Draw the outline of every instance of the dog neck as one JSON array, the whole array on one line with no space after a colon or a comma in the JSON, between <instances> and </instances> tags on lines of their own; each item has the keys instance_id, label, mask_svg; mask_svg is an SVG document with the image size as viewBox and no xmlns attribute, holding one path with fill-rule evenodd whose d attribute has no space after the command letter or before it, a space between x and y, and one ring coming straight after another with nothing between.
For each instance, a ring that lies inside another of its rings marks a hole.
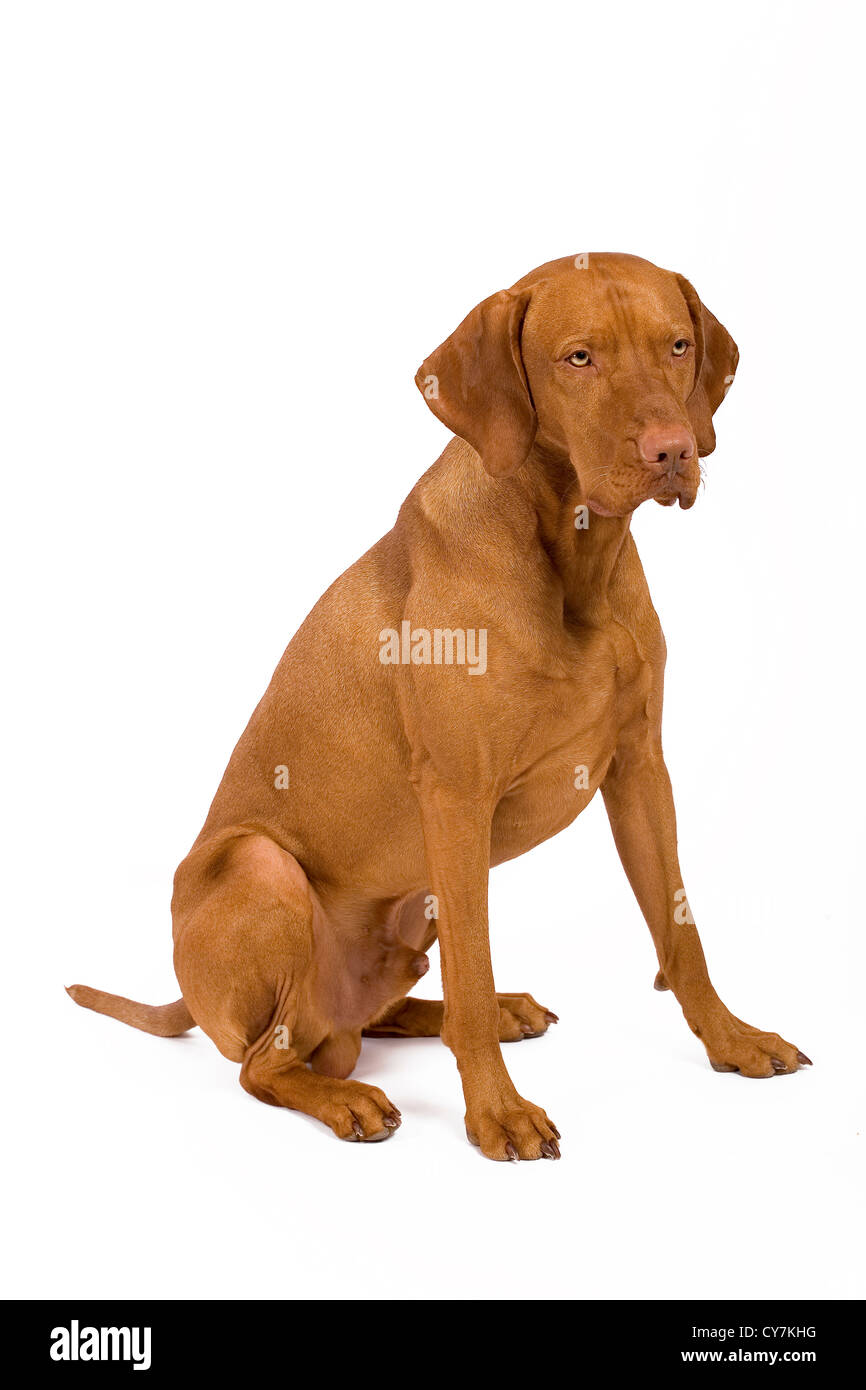
<instances>
[{"instance_id":1,"label":"dog neck","mask_svg":"<svg viewBox=\"0 0 866 1390\"><path fill-rule=\"evenodd\" d=\"M620 517L603 517L591 510L574 467L568 457L536 443L519 475L520 484L527 492L537 517L539 541L562 586L564 615L587 625L601 625L610 617L609 586L620 553L629 533L631 514Z\"/></svg>"}]
</instances>

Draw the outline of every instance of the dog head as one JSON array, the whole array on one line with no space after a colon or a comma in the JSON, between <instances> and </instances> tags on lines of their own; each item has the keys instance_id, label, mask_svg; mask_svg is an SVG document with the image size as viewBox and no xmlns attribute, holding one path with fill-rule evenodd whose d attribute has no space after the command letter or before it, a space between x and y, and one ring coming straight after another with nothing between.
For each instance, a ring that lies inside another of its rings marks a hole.
<instances>
[{"instance_id":1,"label":"dog head","mask_svg":"<svg viewBox=\"0 0 866 1390\"><path fill-rule=\"evenodd\" d=\"M548 263L477 306L442 345L422 363L415 380L436 417L477 451L489 474L508 474L524 463L533 447L570 458L588 505L600 515L626 515L647 499L688 508L694 503L700 480L699 459L715 449L713 415L733 380L739 354L731 336L706 307L686 279L631 255L593 253Z\"/></svg>"}]
</instances>

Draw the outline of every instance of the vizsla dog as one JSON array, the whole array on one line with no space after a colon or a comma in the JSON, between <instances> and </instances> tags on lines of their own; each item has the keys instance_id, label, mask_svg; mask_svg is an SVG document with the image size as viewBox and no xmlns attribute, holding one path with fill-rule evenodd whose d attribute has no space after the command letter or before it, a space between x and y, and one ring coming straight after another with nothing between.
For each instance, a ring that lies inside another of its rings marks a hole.
<instances>
[{"instance_id":1,"label":"vizsla dog","mask_svg":"<svg viewBox=\"0 0 866 1390\"><path fill-rule=\"evenodd\" d=\"M201 833L177 872L172 905L175 967L183 999L153 1008L78 985L69 990L76 1002L164 1037L199 1025L228 1059L241 1064L240 1083L261 1101L314 1115L345 1140L387 1139L400 1125L400 1113L380 1089L350 1079L363 1036L441 1036L455 1054L465 1095L467 1136L491 1160L559 1158L558 1131L543 1109L517 1094L499 1044L541 1035L556 1017L527 994L496 995L488 937L487 890L489 867L524 853L571 823L600 787L622 863L653 936L660 968L655 987L672 990L715 1069L758 1078L795 1070L809 1059L778 1035L753 1028L730 1013L712 986L678 865L674 803L660 743L665 642L630 530L631 513L646 500L690 509L699 490L700 459L715 448L713 416L734 377L738 354L730 336L683 277L626 254L590 254L550 262L479 304L421 367L415 379L432 411L456 436L407 497L393 529L329 588L294 636L230 761ZM445 1003L407 997L429 966L425 952L439 937Z\"/></svg>"}]
</instances>

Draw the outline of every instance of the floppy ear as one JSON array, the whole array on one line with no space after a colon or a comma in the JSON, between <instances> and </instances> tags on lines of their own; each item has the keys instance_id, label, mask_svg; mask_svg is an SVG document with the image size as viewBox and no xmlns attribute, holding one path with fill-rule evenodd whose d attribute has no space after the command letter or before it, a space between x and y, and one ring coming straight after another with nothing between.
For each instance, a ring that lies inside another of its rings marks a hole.
<instances>
[{"instance_id":1,"label":"floppy ear","mask_svg":"<svg viewBox=\"0 0 866 1390\"><path fill-rule=\"evenodd\" d=\"M688 305L695 333L696 349L695 385L685 405L695 432L699 457L706 456L714 450L716 441L713 423L713 415L733 382L739 356L736 344L725 328L701 302L692 285L681 275L675 276Z\"/></svg>"},{"instance_id":2,"label":"floppy ear","mask_svg":"<svg viewBox=\"0 0 866 1390\"><path fill-rule=\"evenodd\" d=\"M511 472L525 461L535 438L537 422L523 366L520 344L521 331L530 292L501 291L482 302L466 317L451 336L425 360L414 378L433 413L454 433L466 440L479 454L486 470L495 477Z\"/></svg>"}]
</instances>

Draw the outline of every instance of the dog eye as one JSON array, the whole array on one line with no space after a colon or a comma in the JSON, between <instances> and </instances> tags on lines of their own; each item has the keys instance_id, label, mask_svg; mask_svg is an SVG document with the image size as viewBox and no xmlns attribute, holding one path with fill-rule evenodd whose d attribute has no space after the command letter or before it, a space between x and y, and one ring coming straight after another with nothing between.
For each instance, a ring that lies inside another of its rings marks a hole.
<instances>
[{"instance_id":1,"label":"dog eye","mask_svg":"<svg viewBox=\"0 0 866 1390\"><path fill-rule=\"evenodd\" d=\"M589 353L585 350L578 350L570 355L567 359L568 362L577 367L585 367L591 365L591 359Z\"/></svg>"},{"instance_id":2,"label":"dog eye","mask_svg":"<svg viewBox=\"0 0 866 1390\"><path fill-rule=\"evenodd\" d=\"M689 347L689 342L684 339L678 339L673 345L672 351L674 356L681 357L685 355Z\"/></svg>"}]
</instances>

